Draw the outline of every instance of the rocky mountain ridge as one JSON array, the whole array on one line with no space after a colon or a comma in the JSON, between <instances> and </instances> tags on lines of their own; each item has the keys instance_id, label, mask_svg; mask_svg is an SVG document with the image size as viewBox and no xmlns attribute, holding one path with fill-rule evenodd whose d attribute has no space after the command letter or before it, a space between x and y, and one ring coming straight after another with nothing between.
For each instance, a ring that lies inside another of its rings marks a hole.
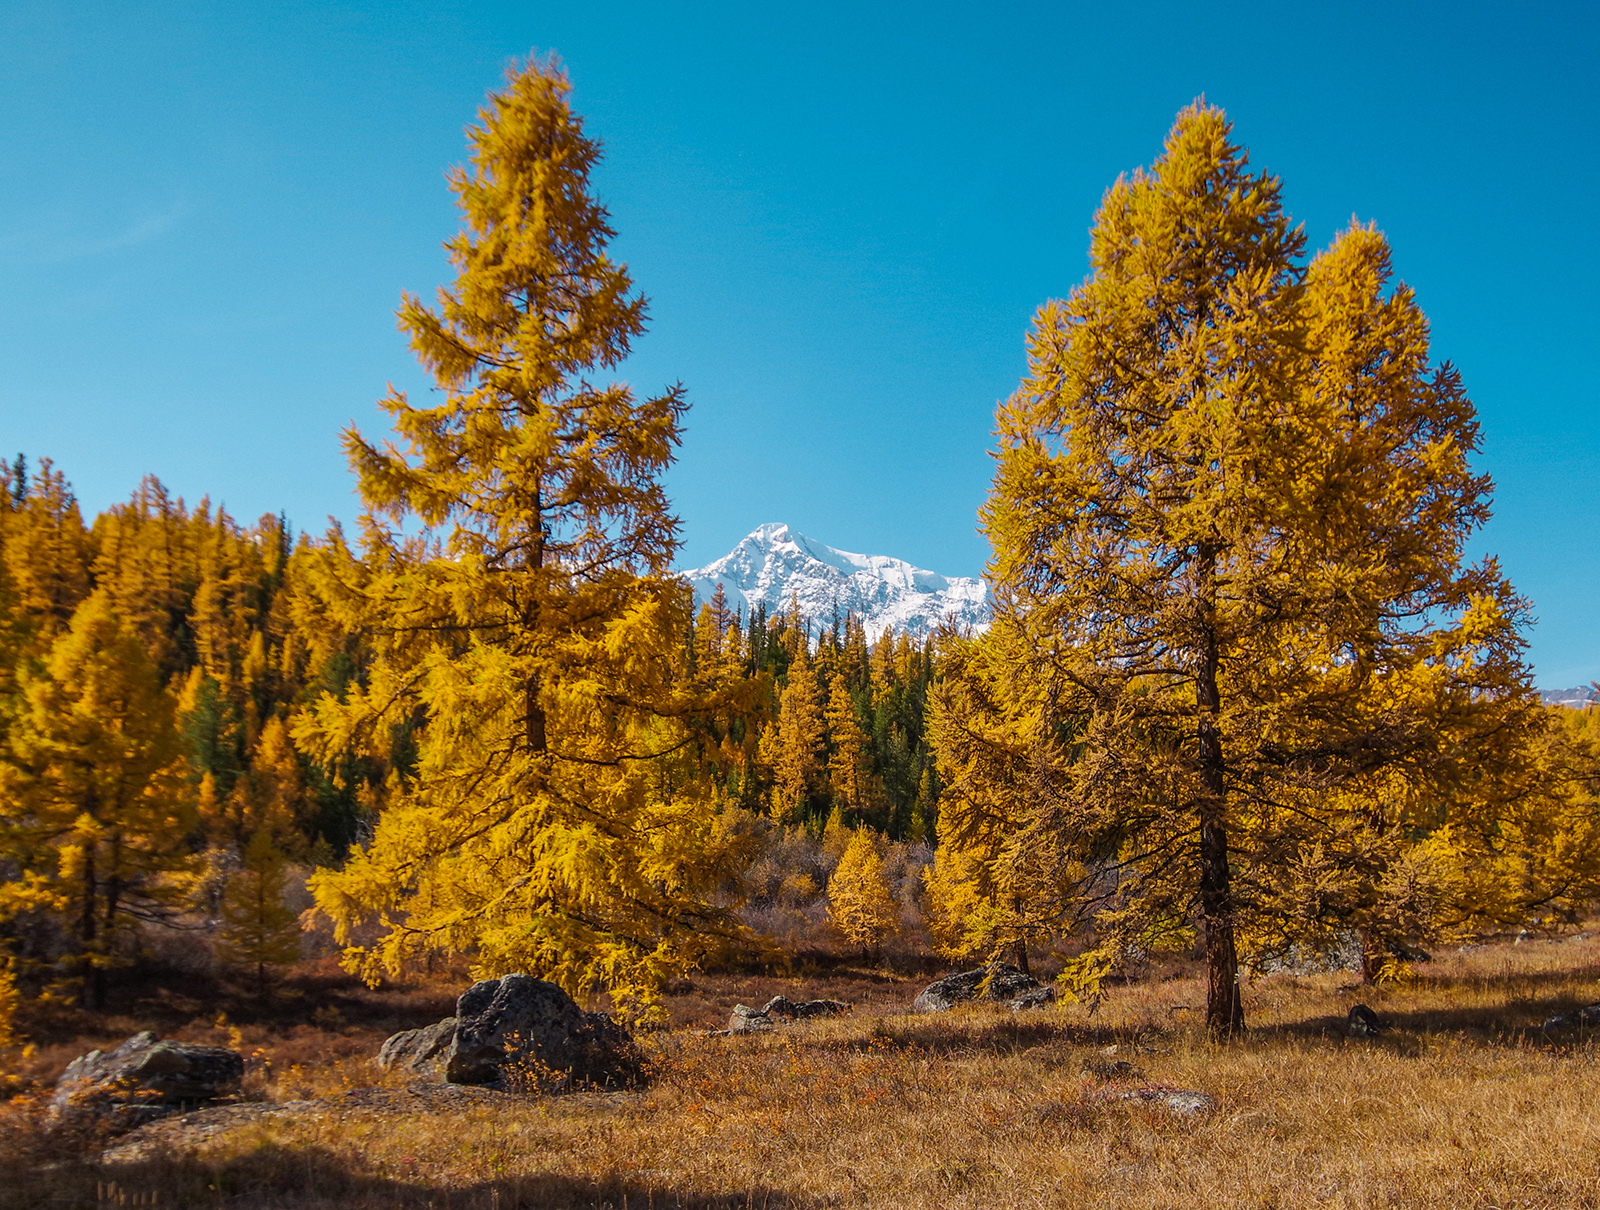
<instances>
[{"instance_id":1,"label":"rocky mountain ridge","mask_svg":"<svg viewBox=\"0 0 1600 1210\"><path fill-rule=\"evenodd\" d=\"M805 617L826 623L852 613L862 620L869 641L874 641L888 628L922 637L945 624L977 631L986 628L990 619L988 585L976 577L946 577L889 556L858 554L835 549L776 522L762 525L739 542L729 554L705 566L677 573L693 585L698 603L709 602L720 582L730 607L748 616L761 605L771 614L787 608L792 595Z\"/></svg>"}]
</instances>

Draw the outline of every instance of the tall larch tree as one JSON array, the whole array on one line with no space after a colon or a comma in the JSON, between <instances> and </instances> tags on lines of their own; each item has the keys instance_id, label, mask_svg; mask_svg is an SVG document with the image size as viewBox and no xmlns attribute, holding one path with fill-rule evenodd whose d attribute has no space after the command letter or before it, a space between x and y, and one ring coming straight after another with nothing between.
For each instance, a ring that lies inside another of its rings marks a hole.
<instances>
[{"instance_id":1,"label":"tall larch tree","mask_svg":"<svg viewBox=\"0 0 1600 1210\"><path fill-rule=\"evenodd\" d=\"M875 952L897 924L895 906L885 876L883 861L872 828L861 827L854 830L829 880L827 892L830 922L849 942Z\"/></svg>"},{"instance_id":2,"label":"tall larch tree","mask_svg":"<svg viewBox=\"0 0 1600 1210\"><path fill-rule=\"evenodd\" d=\"M0 912L43 911L64 920L75 939L73 950L80 998L87 1008L103 1006L106 969L119 960L118 942L132 920L164 918L181 905L185 887L172 877L192 864L185 838L193 820L170 700L140 639L123 628L104 592L94 593L79 607L39 668L25 670L21 678L22 708L12 725L6 757L0 764L0 791L6 805L0 844L24 876L4 886Z\"/></svg>"},{"instance_id":3,"label":"tall larch tree","mask_svg":"<svg viewBox=\"0 0 1600 1210\"><path fill-rule=\"evenodd\" d=\"M867 737L862 730L844 672L836 669L831 678L825 719L831 746L828 763L829 782L835 807L853 816L858 824L877 806L880 796L875 791Z\"/></svg>"},{"instance_id":4,"label":"tall larch tree","mask_svg":"<svg viewBox=\"0 0 1600 1210\"><path fill-rule=\"evenodd\" d=\"M788 678L780 696L778 718L768 729L765 758L772 770L774 815L785 823L797 823L806 820L824 766L825 718L816 676L802 644L788 670Z\"/></svg>"},{"instance_id":5,"label":"tall larch tree","mask_svg":"<svg viewBox=\"0 0 1600 1210\"><path fill-rule=\"evenodd\" d=\"M1465 542L1486 517L1489 484L1468 466L1479 434L1456 371L1430 362L1426 320L1405 287L1392 287L1382 237L1354 228L1304 270L1302 236L1282 210L1278 180L1252 171L1222 112L1199 104L1180 115L1155 166L1118 182L1104 198L1092 236L1090 277L1067 300L1042 307L1029 340L1030 374L998 414L999 464L982 520L992 544L997 617L963 688L947 675L939 703L947 777L940 836L994 799L987 769L1020 783L1023 817L1005 835L1000 880L1053 905L1059 922L1092 918L1095 941L1074 969L1086 986L1125 957L1199 934L1208 966L1207 1026L1221 1036L1242 1028L1238 951L1280 946L1297 926L1279 906L1289 898L1321 921L1361 927L1349 904L1315 903L1302 884L1307 854L1341 844L1353 859L1377 837L1402 838L1410 826L1476 823L1496 809L1486 786L1530 716L1518 629L1524 608L1491 561L1464 566ZM1387 807L1360 819L1344 808L1383 791Z\"/></svg>"},{"instance_id":6,"label":"tall larch tree","mask_svg":"<svg viewBox=\"0 0 1600 1210\"><path fill-rule=\"evenodd\" d=\"M603 382L645 327L645 302L606 250L613 233L588 181L601 150L569 106L569 80L553 62L515 65L470 132L471 164L451 174L465 228L446 245L458 275L432 308L408 296L398 317L442 395L422 407L395 391L385 401L400 443L373 443L352 428L344 441L366 505L360 566L333 564L325 595L370 645L369 665L342 697L322 695L296 732L298 740L331 759L358 740L396 756L371 841L313 880L317 901L348 945L347 964L372 979L432 950L470 952L483 975L526 969L581 993L604 987L618 1004L645 1009L656 985L732 925L713 895L738 873L738 844L714 812L715 784L696 749L692 716L717 704L691 688L685 650L691 600L669 571L679 535L660 481L678 443L686 402L681 386L642 400L627 385ZM357 928L374 923L378 940L357 945ZM396 755L393 739L407 730L410 750ZM748 692L741 680L710 695Z\"/></svg>"}]
</instances>

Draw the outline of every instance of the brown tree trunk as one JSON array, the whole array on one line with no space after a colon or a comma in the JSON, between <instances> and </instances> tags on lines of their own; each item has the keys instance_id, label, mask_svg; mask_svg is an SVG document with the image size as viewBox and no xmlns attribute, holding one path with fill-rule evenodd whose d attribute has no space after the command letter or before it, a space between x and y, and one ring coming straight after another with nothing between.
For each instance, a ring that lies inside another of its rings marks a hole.
<instances>
[{"instance_id":1,"label":"brown tree trunk","mask_svg":"<svg viewBox=\"0 0 1600 1210\"><path fill-rule=\"evenodd\" d=\"M1219 657L1215 636L1208 627L1197 675L1196 694L1199 711L1198 750L1203 796L1200 805L1200 907L1208 976L1206 1021L1209 1032L1216 1037L1232 1037L1245 1028L1239 987L1227 838L1225 822L1226 784L1222 737L1218 723L1220 696L1217 683Z\"/></svg>"},{"instance_id":2,"label":"brown tree trunk","mask_svg":"<svg viewBox=\"0 0 1600 1210\"><path fill-rule=\"evenodd\" d=\"M1362 928L1359 932L1361 947L1360 971L1363 983L1375 983L1381 973L1383 965L1389 954L1381 940L1368 930Z\"/></svg>"},{"instance_id":3,"label":"brown tree trunk","mask_svg":"<svg viewBox=\"0 0 1600 1210\"><path fill-rule=\"evenodd\" d=\"M1026 933L1019 936L1013 947L1014 959L1014 964L1022 973L1031 977ZM1022 898L1015 898L1013 904L1014 913L1020 917L1022 913L1023 903Z\"/></svg>"},{"instance_id":4,"label":"brown tree trunk","mask_svg":"<svg viewBox=\"0 0 1600 1210\"><path fill-rule=\"evenodd\" d=\"M85 1008L93 1010L99 1008L98 989L93 951L97 938L97 922L96 913L98 890L96 877L94 844L90 842L86 847L83 863L83 905L80 921L80 1004Z\"/></svg>"},{"instance_id":5,"label":"brown tree trunk","mask_svg":"<svg viewBox=\"0 0 1600 1210\"><path fill-rule=\"evenodd\" d=\"M536 678L530 680L525 689L525 734L529 750L536 754L542 754L547 750L546 713L539 699L541 684ZM532 547L527 559L527 568L536 573L544 567L545 532L542 511L542 486L535 486L531 520L534 531ZM536 574L531 589L531 597L524 610L523 623L533 630L537 625L540 604L538 594L543 588Z\"/></svg>"}]
</instances>

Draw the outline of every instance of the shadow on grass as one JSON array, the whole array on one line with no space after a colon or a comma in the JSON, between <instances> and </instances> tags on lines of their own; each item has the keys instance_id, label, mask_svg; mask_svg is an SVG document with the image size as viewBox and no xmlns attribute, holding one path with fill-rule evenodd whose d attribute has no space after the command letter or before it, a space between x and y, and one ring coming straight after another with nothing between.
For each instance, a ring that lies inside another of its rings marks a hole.
<instances>
[{"instance_id":1,"label":"shadow on grass","mask_svg":"<svg viewBox=\"0 0 1600 1210\"><path fill-rule=\"evenodd\" d=\"M176 1155L114 1165L82 1163L53 1165L45 1170L0 1170L0 1207L66 1207L153 1206L175 1210L227 1207L231 1210L312 1210L323 1207L357 1210L421 1207L458 1210L800 1210L819 1210L825 1203L772 1188L758 1187L733 1192L695 1189L665 1174L637 1173L601 1181L539 1172L490 1182L454 1183L430 1179L425 1171L401 1179L373 1173L321 1148L289 1148L268 1144L242 1156L211 1162Z\"/></svg>"},{"instance_id":2,"label":"shadow on grass","mask_svg":"<svg viewBox=\"0 0 1600 1210\"><path fill-rule=\"evenodd\" d=\"M1567 996L1520 1000L1498 1007L1475 1006L1406 1009L1402 1006L1386 1005L1376 1011L1386 1030L1375 1039L1349 1039L1385 1045L1402 1053L1420 1052L1420 1045L1427 1037L1445 1035L1463 1037L1484 1045L1508 1047L1549 1043L1569 1048L1600 1038L1600 1029L1583 1025L1544 1029L1542 1024L1552 1016L1571 1013L1595 999ZM1302 1039L1348 1039L1347 1017L1328 1015L1265 1028L1261 1034ZM1350 996L1351 1004L1359 1002L1359 992Z\"/></svg>"}]
</instances>

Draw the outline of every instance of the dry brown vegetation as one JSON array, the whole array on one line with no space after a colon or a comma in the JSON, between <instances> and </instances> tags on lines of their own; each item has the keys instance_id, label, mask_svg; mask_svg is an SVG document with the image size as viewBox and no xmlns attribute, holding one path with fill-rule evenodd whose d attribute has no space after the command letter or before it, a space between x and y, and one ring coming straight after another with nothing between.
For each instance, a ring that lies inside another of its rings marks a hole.
<instances>
[{"instance_id":1,"label":"dry brown vegetation","mask_svg":"<svg viewBox=\"0 0 1600 1210\"><path fill-rule=\"evenodd\" d=\"M1242 1042L1209 1043L1196 1019L1204 989L1181 965L1115 989L1094 1014L1079 1005L1018 1016L979 1007L930 1018L902 1013L922 975L855 969L807 978L703 977L673 989L675 1028L645 1038L659 1073L643 1090L533 1097L388 1086L368 1062L385 1019L426 1019L439 1007L437 991L392 992L367 1003L371 1021L318 1026L192 1026L236 1035L253 1058L247 1094L266 1105L312 1100L282 1111L240 1111L209 1135L171 1123L117 1158L92 1162L45 1150L13 1107L0 1204L208 1207L727 1207L919 1206L1600 1207L1600 1125L1589 1112L1598 1075L1596 1042L1586 1031L1547 1035L1538 1026L1547 1015L1600 999L1600 939L1489 946L1422 966L1406 984L1354 989L1349 974L1262 977L1244 991L1254 1027ZM756 1002L779 991L853 998L855 1014L752 1036L709 1037L734 1001ZM1216 1097L1215 1111L1189 1120L1118 1094L1149 1086L1196 1089ZM1373 1006L1393 1027L1374 1041L1345 1037L1344 1016L1357 998Z\"/></svg>"}]
</instances>

